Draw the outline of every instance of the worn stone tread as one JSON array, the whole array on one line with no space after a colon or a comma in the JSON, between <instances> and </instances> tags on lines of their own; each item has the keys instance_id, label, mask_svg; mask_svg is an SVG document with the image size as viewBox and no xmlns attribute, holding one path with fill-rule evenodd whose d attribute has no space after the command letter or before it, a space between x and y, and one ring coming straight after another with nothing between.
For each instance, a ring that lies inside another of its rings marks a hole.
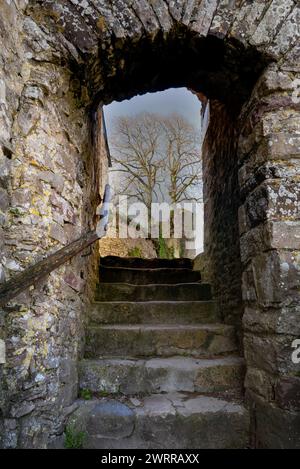
<instances>
[{"instance_id":1,"label":"worn stone tread","mask_svg":"<svg viewBox=\"0 0 300 469\"><path fill-rule=\"evenodd\" d=\"M133 359L116 358L97 360L82 360L79 364L79 380L81 389L87 389L95 393L104 392L111 394L119 393L130 395L180 391L209 393L226 391L233 388L241 391L244 373L244 360L236 355L210 359L196 359L189 357L175 357L167 358Z\"/></svg>"},{"instance_id":2,"label":"worn stone tread","mask_svg":"<svg viewBox=\"0 0 300 469\"><path fill-rule=\"evenodd\" d=\"M101 266L100 264L100 279L101 283L119 283L124 282L124 283L145 285L146 284L157 284L186 283L201 282L201 276L200 272L186 268L135 268L119 267Z\"/></svg>"},{"instance_id":3,"label":"worn stone tread","mask_svg":"<svg viewBox=\"0 0 300 469\"><path fill-rule=\"evenodd\" d=\"M146 324L161 323L166 323L170 324L175 323L188 324L209 323L216 322L220 319L215 302L211 300L205 301L148 301L144 302L132 301L128 301L94 302L89 311L89 318L92 323L99 324L134 323L138 324L142 323Z\"/></svg>"},{"instance_id":4,"label":"worn stone tread","mask_svg":"<svg viewBox=\"0 0 300 469\"><path fill-rule=\"evenodd\" d=\"M183 301L204 300L211 300L211 288L210 284L202 283L188 283L166 284L158 284L136 285L124 283L100 283L96 292L96 301L103 301L117 300L122 301L140 301L179 300Z\"/></svg>"},{"instance_id":5,"label":"worn stone tread","mask_svg":"<svg viewBox=\"0 0 300 469\"><path fill-rule=\"evenodd\" d=\"M193 269L193 260L186 258L171 259L153 258L147 259L135 257L126 257L110 256L106 256L101 258L100 262L100 266L118 267L137 268L184 268Z\"/></svg>"},{"instance_id":6,"label":"worn stone tread","mask_svg":"<svg viewBox=\"0 0 300 469\"><path fill-rule=\"evenodd\" d=\"M233 326L227 325L221 323L217 324L215 323L213 324L198 324L200 325L192 324L124 324L106 325L98 326L102 329L123 330L142 330L140 331L149 330L153 331L158 330L175 330L173 331L182 330L208 330L213 331L216 333L222 333L233 330Z\"/></svg>"},{"instance_id":7,"label":"worn stone tread","mask_svg":"<svg viewBox=\"0 0 300 469\"><path fill-rule=\"evenodd\" d=\"M248 446L249 416L247 409L239 403L219 398L194 394L176 393L169 393L165 394L156 394L137 399L114 399L106 398L87 401L77 401L78 407L69 419L69 424L77 431L82 431L86 436L84 443L84 448L104 449L127 448L149 448L153 449L168 448L178 449L229 448L244 448Z\"/></svg>"},{"instance_id":8,"label":"worn stone tread","mask_svg":"<svg viewBox=\"0 0 300 469\"><path fill-rule=\"evenodd\" d=\"M145 324L117 324L113 325L92 326L87 329L86 352L86 358L109 356L139 357L148 356L156 356L189 355L195 357L220 355L232 353L237 349L235 337L235 330L233 326L221 324Z\"/></svg>"}]
</instances>

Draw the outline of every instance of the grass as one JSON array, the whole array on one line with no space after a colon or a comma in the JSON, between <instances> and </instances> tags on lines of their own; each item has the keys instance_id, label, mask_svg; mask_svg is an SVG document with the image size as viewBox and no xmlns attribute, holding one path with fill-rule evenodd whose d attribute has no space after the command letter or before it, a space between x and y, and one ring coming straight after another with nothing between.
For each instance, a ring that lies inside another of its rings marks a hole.
<instances>
[{"instance_id":1,"label":"grass","mask_svg":"<svg viewBox=\"0 0 300 469\"><path fill-rule=\"evenodd\" d=\"M84 389L80 390L80 397L85 400L91 400L93 396L92 391L88 389Z\"/></svg>"},{"instance_id":2,"label":"grass","mask_svg":"<svg viewBox=\"0 0 300 469\"><path fill-rule=\"evenodd\" d=\"M159 258L172 259L174 259L174 248L172 247L168 247L167 243L166 243L165 239L160 236L158 242L158 251L157 253Z\"/></svg>"},{"instance_id":3,"label":"grass","mask_svg":"<svg viewBox=\"0 0 300 469\"><path fill-rule=\"evenodd\" d=\"M66 449L80 449L82 448L87 435L86 432L76 430L75 426L71 425L68 425L65 430L65 440L64 445Z\"/></svg>"},{"instance_id":4,"label":"grass","mask_svg":"<svg viewBox=\"0 0 300 469\"><path fill-rule=\"evenodd\" d=\"M136 247L133 248L128 250L128 256L131 257L135 257L142 258L142 253L141 248L136 246Z\"/></svg>"}]
</instances>

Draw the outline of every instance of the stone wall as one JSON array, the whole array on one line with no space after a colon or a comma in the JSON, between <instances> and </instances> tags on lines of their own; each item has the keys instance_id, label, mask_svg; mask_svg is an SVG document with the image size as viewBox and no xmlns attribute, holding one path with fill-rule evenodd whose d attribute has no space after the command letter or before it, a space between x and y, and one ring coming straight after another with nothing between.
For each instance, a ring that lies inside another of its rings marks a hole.
<instances>
[{"instance_id":1,"label":"stone wall","mask_svg":"<svg viewBox=\"0 0 300 469\"><path fill-rule=\"evenodd\" d=\"M216 245L209 248L215 259L215 273L224 277L217 282L225 320L240 321L238 296L229 312L224 286L229 284L230 269L239 270L238 251L234 245L224 254L225 241L215 228L221 225L221 213L217 213L217 206L222 207L231 220L238 219L227 198L237 207L237 169L240 189L239 225L245 336L244 347L247 364L247 398L252 410L253 445L265 447L299 446L299 368L291 360L291 341L299 335L299 76L299 37L300 11L298 2L274 0L236 1L138 1L126 2L99 0L80 2L59 0L29 1L2 0L0 14L0 148L1 281L66 243L94 224L98 196L97 183L99 168L92 146L91 122L98 104L128 98L138 93L161 90L176 86L186 86L214 101L211 128L208 133L221 141L212 143L207 172L207 191L211 196L210 212L215 219L211 224ZM45 447L54 436L62 432L64 416L69 411L76 393L76 361L83 344L83 308L91 297L95 279L97 255L95 250L88 251L51 274L48 279L15 300L1 317L1 335L6 341L7 363L0 365L6 388L1 393L3 447ZM226 239L235 242L238 227L236 222L232 231L226 226ZM221 181L223 169L223 186L213 187L212 171ZM234 290L241 282L236 275L233 284ZM238 143L236 161L233 141ZM220 269L223 255L227 263ZM238 256L233 260L233 248ZM220 163L214 170L213 162Z\"/></svg>"},{"instance_id":2,"label":"stone wall","mask_svg":"<svg viewBox=\"0 0 300 469\"><path fill-rule=\"evenodd\" d=\"M99 248L101 257L112 255L123 257L132 257L133 255L137 257L150 258L156 258L157 256L154 246L153 242L149 239L140 238L136 239L132 239L128 238L124 239L116 237L110 237L110 235L104 238L99 241Z\"/></svg>"},{"instance_id":3,"label":"stone wall","mask_svg":"<svg viewBox=\"0 0 300 469\"><path fill-rule=\"evenodd\" d=\"M206 273L213 285L223 319L240 325L243 316L244 339L242 349L247 362L246 389L248 401L252 410L252 444L257 447L299 447L300 365L292 362L293 341L299 337L300 270L299 235L300 231L299 138L299 100L295 94L294 84L299 78L299 71L293 62L280 65L270 65L263 74L236 122L232 122L221 103L212 102L210 108L210 123L204 144L205 249ZM239 229L237 225L237 209L239 213ZM242 284L243 304L241 300L241 283Z\"/></svg>"},{"instance_id":4,"label":"stone wall","mask_svg":"<svg viewBox=\"0 0 300 469\"><path fill-rule=\"evenodd\" d=\"M203 176L204 198L204 250L207 261L206 274L213 286L215 296L221 316L226 323L237 325L240 338L241 333L243 309L241 289L241 275L242 271L240 257L238 218L238 210L240 197L238 179L238 171L236 147L237 135L237 124L235 120L221 103L214 100L209 104L210 121L203 145Z\"/></svg>"},{"instance_id":5,"label":"stone wall","mask_svg":"<svg viewBox=\"0 0 300 469\"><path fill-rule=\"evenodd\" d=\"M1 281L10 277L93 228L96 220L95 212L99 201L99 166L92 142L92 125L86 110L85 89L71 71L70 54L65 41L58 43L28 16L22 14L27 2L3 1L1 5L0 16L1 33L0 60L0 159ZM93 246L52 273L38 285L15 298L1 313L1 336L5 340L7 361L0 365L1 385L0 399L2 430L2 446L6 448L23 447L45 447L54 436L62 433L63 424L77 394L77 361L82 351L84 336L84 313L91 298L97 277L98 250Z\"/></svg>"},{"instance_id":6,"label":"stone wall","mask_svg":"<svg viewBox=\"0 0 300 469\"><path fill-rule=\"evenodd\" d=\"M300 141L299 137L300 119L299 114L300 100L295 99L293 81L300 78L299 64L288 60L281 65L272 65L263 74L241 116L243 124L238 146L239 166L239 179L241 190L241 204L239 213L241 240L241 258L243 265L243 297L245 304L245 312L243 320L245 332L244 349L247 365L246 390L253 412L253 426L254 444L259 447L299 447L300 435L300 365L292 362L293 341L300 336L300 190L299 173Z\"/></svg>"}]
</instances>

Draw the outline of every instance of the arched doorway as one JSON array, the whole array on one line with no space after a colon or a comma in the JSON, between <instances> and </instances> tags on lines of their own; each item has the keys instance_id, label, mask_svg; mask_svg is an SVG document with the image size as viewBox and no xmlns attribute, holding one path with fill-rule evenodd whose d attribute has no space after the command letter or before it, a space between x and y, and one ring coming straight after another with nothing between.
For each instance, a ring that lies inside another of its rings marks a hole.
<instances>
[{"instance_id":1,"label":"arched doorway","mask_svg":"<svg viewBox=\"0 0 300 469\"><path fill-rule=\"evenodd\" d=\"M140 93L185 85L210 102L210 123L205 144L205 172L207 233L206 237L212 274L219 303L225 321L236 324L240 331L243 315L245 332L244 349L248 367L246 385L253 412L254 433L257 446L287 446L297 439L297 407L286 388L292 389L294 397L299 385L295 364L291 361L292 343L297 334L299 246L296 235L299 225L299 185L297 174L299 150L295 135L300 112L296 82L299 72L295 64L298 52L298 8L294 2L256 2L228 8L224 2L133 2L129 4L88 2L86 4L45 1L42 6L32 1L25 14L22 10L15 13L18 27L27 33L29 40L23 42L24 58L16 62L15 70L22 70L20 102L13 132L12 196L18 201L10 206L26 207L31 217L28 229L28 238L43 240L45 251L51 246L50 238L64 244L66 234L72 234L76 223L70 214L75 210L78 216L77 227L90 224L95 203L90 197L96 172L93 161L89 126L97 106ZM34 295L24 300L29 310L49 313L49 288L56 311L64 310L70 300L77 326L73 332L78 340L75 355L68 344L60 344L56 355L64 356L65 363L53 368L47 363L57 385L56 390L43 389L50 415L50 430L43 432L42 406L29 395L30 412L15 411L16 421L20 417L23 436L19 445L46 445L47 434L56 435L61 428L61 419L52 409L55 401L65 409L73 399L62 394L72 389L72 381L64 376L63 365L76 370L76 358L80 348L82 303L77 305L78 291L87 299L95 270L95 257L90 256L89 267L80 267L84 260L76 260L69 272L60 273ZM43 352L32 361L32 355L44 341L56 349L59 326L65 332L74 329L72 316L64 313L62 321L58 314L50 315L51 326L41 326L43 333L35 332L35 345L20 364L20 382L11 385L11 392L20 397L24 376L30 382L40 378L38 370L45 368ZM32 172L32 180L45 180L55 192L63 183L65 192L62 198L45 193L46 202L39 202L39 215L34 212L36 203L24 191L19 182L29 183L20 169L20 162L47 174ZM10 234L6 249L9 257L19 257L19 263L27 262L25 246L15 250L25 233L20 228L19 213L9 213L16 228L14 245ZM57 214L46 237L44 227L48 203ZM77 199L70 203L69 196L74 180L79 185ZM14 310L16 329L24 327L22 314ZM58 286L62 280L71 288L69 295L62 295ZM34 414L37 420L36 441L29 434ZM291 427L288 442L281 425L282 419ZM27 323L24 344L32 343L29 331L33 325ZM63 180L53 177L57 165L63 168ZM30 260L41 253L33 248ZM74 269L84 272L78 278ZM53 169L48 172L49 160ZM56 135L50 133L54 126Z\"/></svg>"}]
</instances>

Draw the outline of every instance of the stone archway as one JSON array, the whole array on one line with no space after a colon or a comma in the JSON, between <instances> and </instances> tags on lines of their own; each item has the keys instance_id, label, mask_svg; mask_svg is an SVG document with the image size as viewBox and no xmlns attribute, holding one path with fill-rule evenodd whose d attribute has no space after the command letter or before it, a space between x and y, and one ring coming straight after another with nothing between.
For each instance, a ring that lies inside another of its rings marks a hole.
<instances>
[{"instance_id":1,"label":"stone archway","mask_svg":"<svg viewBox=\"0 0 300 469\"><path fill-rule=\"evenodd\" d=\"M299 372L291 360L291 343L299 334L299 239L296 235L299 230L299 142L295 133L299 127L299 101L297 92L299 45L299 9L295 2L256 2L141 1L115 2L46 0L42 2L33 1L18 7L9 4L2 13L4 29L9 35L10 25L24 33L23 41L12 33L2 55L8 66L4 70L1 97L4 107L6 133L1 136L7 179L2 198L6 219L4 268L9 272L33 260L56 244L63 244L73 235L75 224L80 231L90 224L97 197L91 197L98 177L90 137L91 118L99 104L145 92L184 84L211 100L210 122L205 143L206 239L215 288L225 321L241 326L242 316L244 325L244 351L247 363L246 389L253 416L253 437L257 446L296 446L299 423L299 406L295 399L299 390ZM82 311L92 292L96 258L96 253L84 259L76 259L33 292L18 299L4 331L9 337L15 330L24 331L20 342L9 341L10 365L16 369L6 371L10 397L14 403L3 404L8 446L47 446L47 440L61 432L64 417L70 411L76 392L76 361L82 345ZM32 191L32 185L39 187L42 197ZM69 338L70 333L76 344L75 351ZM21 51L12 59L14 49ZM29 390L24 401L24 387Z\"/></svg>"}]
</instances>

